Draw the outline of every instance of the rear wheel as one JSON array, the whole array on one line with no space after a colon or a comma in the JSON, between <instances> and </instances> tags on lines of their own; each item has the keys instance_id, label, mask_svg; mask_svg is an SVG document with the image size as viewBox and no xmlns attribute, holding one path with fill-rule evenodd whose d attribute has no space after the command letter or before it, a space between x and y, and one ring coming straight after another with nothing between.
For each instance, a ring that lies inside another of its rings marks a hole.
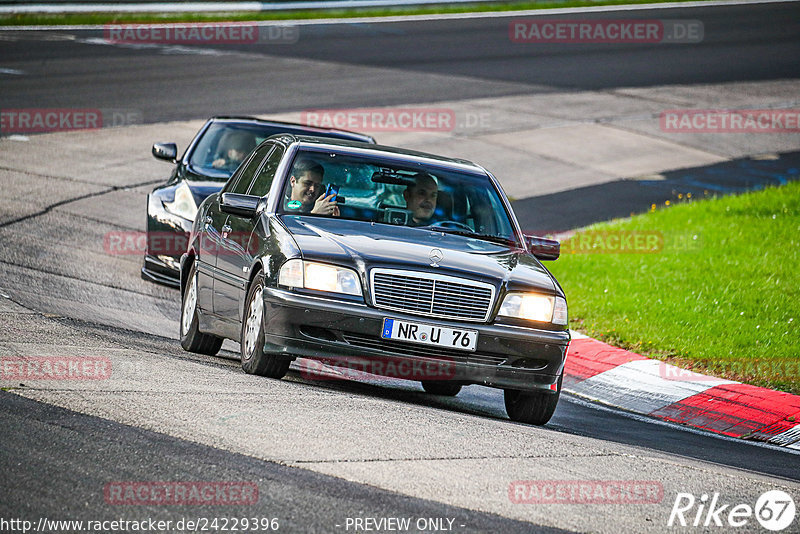
<instances>
[{"instance_id":1,"label":"rear wheel","mask_svg":"<svg viewBox=\"0 0 800 534\"><path fill-rule=\"evenodd\" d=\"M526 392L515 390L505 390L504 395L506 410L510 418L514 421L536 425L544 425L549 421L554 412L560 396L563 374L563 372L557 383L557 391L554 393L538 393Z\"/></svg>"},{"instance_id":2,"label":"rear wheel","mask_svg":"<svg viewBox=\"0 0 800 534\"><path fill-rule=\"evenodd\" d=\"M287 373L291 362L289 358L264 353L265 336L264 331L264 318L263 295L264 284L263 276L259 274L249 289L246 302L244 319L242 323L241 344L241 366L246 373L280 379Z\"/></svg>"},{"instance_id":3,"label":"rear wheel","mask_svg":"<svg viewBox=\"0 0 800 534\"><path fill-rule=\"evenodd\" d=\"M187 351L210 355L218 354L224 339L213 335L200 332L198 327L197 304L197 281L196 266L193 262L191 267L184 292L182 296L182 304L180 326L180 334L181 346Z\"/></svg>"},{"instance_id":4,"label":"rear wheel","mask_svg":"<svg viewBox=\"0 0 800 534\"><path fill-rule=\"evenodd\" d=\"M423 389L429 394L445 396L455 396L460 392L462 385L456 382L446 381L441 381L427 380L421 382Z\"/></svg>"}]
</instances>

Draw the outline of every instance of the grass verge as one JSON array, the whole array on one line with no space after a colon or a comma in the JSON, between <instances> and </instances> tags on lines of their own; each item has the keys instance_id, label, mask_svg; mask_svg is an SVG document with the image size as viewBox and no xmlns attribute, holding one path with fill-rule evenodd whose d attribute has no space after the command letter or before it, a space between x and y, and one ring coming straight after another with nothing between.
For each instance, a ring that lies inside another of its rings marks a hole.
<instances>
[{"instance_id":1,"label":"grass verge","mask_svg":"<svg viewBox=\"0 0 800 534\"><path fill-rule=\"evenodd\" d=\"M477 12L496 12L539 9L639 4L694 1L693 0L574 0L461 4L444 4L437 5L384 8L297 10L270 12L165 13L99 13L45 14L41 13L0 15L0 26L73 25L91 25L137 23L219 22L320 19L327 18L375 17Z\"/></svg>"},{"instance_id":2,"label":"grass verge","mask_svg":"<svg viewBox=\"0 0 800 534\"><path fill-rule=\"evenodd\" d=\"M800 395L800 256L800 182L792 182L787 185L746 194L694 201L690 200L627 219L595 225L583 230L563 243L564 255L550 267L563 286L570 304L571 327L610 344L696 371ZM620 246L628 248L631 252L619 253Z\"/></svg>"}]
</instances>

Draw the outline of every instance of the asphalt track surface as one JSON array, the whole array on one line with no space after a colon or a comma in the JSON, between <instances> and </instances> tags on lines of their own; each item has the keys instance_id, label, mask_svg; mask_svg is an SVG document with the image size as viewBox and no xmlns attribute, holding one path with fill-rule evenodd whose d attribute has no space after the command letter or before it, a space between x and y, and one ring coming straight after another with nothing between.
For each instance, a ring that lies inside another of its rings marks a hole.
<instances>
[{"instance_id":1,"label":"asphalt track surface","mask_svg":"<svg viewBox=\"0 0 800 534\"><path fill-rule=\"evenodd\" d=\"M308 109L366 107L542 92L648 86L799 78L800 70L800 3L791 2L714 8L679 8L590 14L586 19L700 20L704 28L704 41L692 44L514 44L508 37L509 22L522 17L370 23L302 25L296 44L220 44L205 50L199 46L162 47L85 45L102 41L103 31L7 32L13 38L0 43L3 66L25 71L25 76L2 76L3 107L8 108L46 107L124 109L138 113L145 123L206 117L212 108L216 114L269 113ZM575 19L582 17L558 15L546 18Z\"/></svg>"},{"instance_id":2,"label":"asphalt track surface","mask_svg":"<svg viewBox=\"0 0 800 534\"><path fill-rule=\"evenodd\" d=\"M93 38L86 32L11 33L17 40L0 41L3 67L10 62L26 76L3 76L1 90L4 108L65 107L140 109L145 123L203 117L213 108L219 113L260 113L317 107L385 105L561 90L800 77L800 30L797 4L671 10L668 18L702 20L709 39L698 45L548 47L532 49L503 40L509 19L414 23L304 26L298 45L242 49L211 54L104 46L80 41ZM102 485L111 480L257 480L261 489L257 515L276 515L288 520L285 532L330 532L343 516L457 517L469 532L551 531L545 527L423 499L247 456L25 399L0 392L0 469L4 498L0 500L1 517L57 517L76 519L119 515L119 508L102 507ZM800 481L799 457L782 450L729 440L646 420L565 396L547 429L560 439L591 438L620 453L659 457L677 465L700 465L720 479L752 476L776 484ZM172 338L84 319L89 310L55 301L57 295L94 290L100 300L119 287L133 287L135 301L157 301L161 312L177 326L177 292L140 282L135 262L116 262L96 286L81 283L87 272L80 251L67 253L55 243L40 255L60 259L59 273L23 270L31 242L11 233L3 245L4 287L30 285L16 301L39 313L58 307L58 318L37 317L28 324L48 320L54 330L69 328L101 341L150 351L171 362L190 361ZM499 423L515 428L505 417L495 391L470 386L454 400L424 396L416 386L385 387L365 382L308 383L294 370L289 379L308 388L399 403L411 410L432 407L446 415L468 417L488 426ZM80 226L98 215L85 203L80 217L58 216L50 210L3 225L31 235L41 223L79 240ZM234 353L226 352L202 364L238 377ZM47 331L25 330L25 320L9 312L5 320L22 330L7 335L46 338ZM573 227L618 214L598 211L584 220L579 215L559 221L558 227ZM125 516L176 518L175 509L152 507ZM666 18L662 11L626 13L625 18ZM191 515L221 514L221 510L192 507ZM633 195L636 207L650 198L646 189ZM143 204L120 207L135 219ZM564 479L587 472L578 468ZM223 76L227 83L207 83ZM126 321L121 303L119 322Z\"/></svg>"},{"instance_id":3,"label":"asphalt track surface","mask_svg":"<svg viewBox=\"0 0 800 534\"><path fill-rule=\"evenodd\" d=\"M336 524L344 525L347 517L355 511L369 517L449 517L468 527L457 529L462 532L528 532L532 526L527 523L404 496L303 470L267 462L54 407L1 392L0 421L6 436L0 466L4 475L4 498L0 508L1 517L17 517L38 521L39 517L54 519L68 516L73 520L95 520L99 517L118 517L121 513L116 505L84 507L80 501L102 502L109 472L124 480L197 480L257 481L261 489L256 506L184 506L179 514L165 506L138 507L135 514L124 513L127 520L174 520L183 514L188 518L221 516L277 518L286 531L327 532ZM48 444L47 448L29 447L31 443ZM564 532L558 529L541 528L541 532ZM40 483L43 472L48 474L46 484ZM74 495L76 499L64 499L64 495Z\"/></svg>"}]
</instances>

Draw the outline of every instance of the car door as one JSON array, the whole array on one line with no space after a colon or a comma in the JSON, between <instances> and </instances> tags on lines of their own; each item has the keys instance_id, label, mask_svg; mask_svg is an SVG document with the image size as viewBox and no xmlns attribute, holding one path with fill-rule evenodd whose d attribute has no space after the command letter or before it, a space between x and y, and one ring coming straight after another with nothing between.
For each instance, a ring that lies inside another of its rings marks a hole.
<instances>
[{"instance_id":1,"label":"car door","mask_svg":"<svg viewBox=\"0 0 800 534\"><path fill-rule=\"evenodd\" d=\"M213 291L216 275L217 254L221 244L222 229L227 219L227 215L221 211L219 204L220 192L209 205L205 211L198 214L202 219L198 222L202 224L200 237L198 241L199 248L196 261L198 281L198 307L205 312L213 313Z\"/></svg>"},{"instance_id":2,"label":"car door","mask_svg":"<svg viewBox=\"0 0 800 534\"><path fill-rule=\"evenodd\" d=\"M235 215L228 215L223 226L216 266L216 277L214 289L214 313L225 320L238 323L240 316L240 307L245 298L246 285L249 279L249 269L254 260L253 255L258 249L257 243L251 243L255 221L246 217ZM260 147L254 159L230 192L241 194L249 194L255 183L263 181L262 174L265 169L273 175L282 154L282 149L277 151L275 143L270 142Z\"/></svg>"},{"instance_id":3,"label":"car door","mask_svg":"<svg viewBox=\"0 0 800 534\"><path fill-rule=\"evenodd\" d=\"M256 165L261 164L257 154L253 153L246 161L238 171L234 173L219 193L213 195L213 199L208 205L204 212L199 214L201 227L197 260L198 278L198 307L205 312L214 313L214 286L216 282L216 272L217 256L222 244L223 227L226 223L228 215L220 210L220 199L223 192L230 191L240 180L244 171L256 160Z\"/></svg>"}]
</instances>

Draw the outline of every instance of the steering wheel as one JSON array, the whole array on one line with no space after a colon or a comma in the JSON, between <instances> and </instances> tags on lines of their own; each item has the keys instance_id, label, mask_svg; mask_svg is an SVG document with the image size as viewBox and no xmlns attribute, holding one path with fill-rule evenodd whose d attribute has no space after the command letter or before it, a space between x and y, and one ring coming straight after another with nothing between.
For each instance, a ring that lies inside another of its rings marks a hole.
<instances>
[{"instance_id":1,"label":"steering wheel","mask_svg":"<svg viewBox=\"0 0 800 534\"><path fill-rule=\"evenodd\" d=\"M435 230L438 227L448 229L458 229L467 231L471 233L477 233L471 227L466 224L453 220L446 220L442 221L438 221L428 227Z\"/></svg>"}]
</instances>

